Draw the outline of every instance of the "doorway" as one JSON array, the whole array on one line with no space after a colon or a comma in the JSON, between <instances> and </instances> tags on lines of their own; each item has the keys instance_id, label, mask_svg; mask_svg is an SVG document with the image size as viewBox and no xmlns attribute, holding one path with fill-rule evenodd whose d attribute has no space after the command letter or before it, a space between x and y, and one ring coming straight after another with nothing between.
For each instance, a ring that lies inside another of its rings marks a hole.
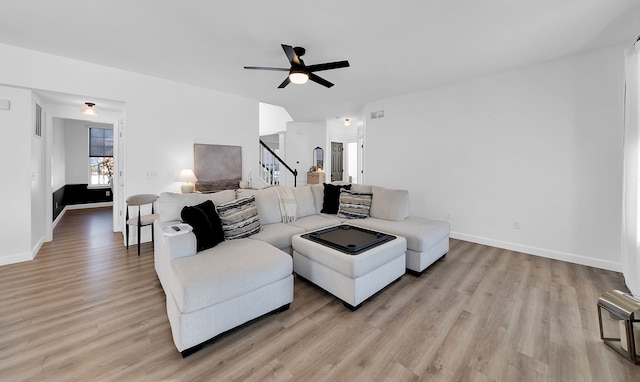
<instances>
[{"instance_id":1,"label":"doorway","mask_svg":"<svg viewBox=\"0 0 640 382\"><path fill-rule=\"evenodd\" d=\"M331 142L331 181L343 181L344 166L343 155L344 150L342 142Z\"/></svg>"},{"instance_id":2,"label":"doorway","mask_svg":"<svg viewBox=\"0 0 640 382\"><path fill-rule=\"evenodd\" d=\"M123 151L124 102L90 97L100 108L99 115L88 116L81 113L79 106L89 98L84 96L33 89L35 95L43 104L44 124L46 131L46 143L44 149L44 157L47 158L45 171L48 181L44 182L45 206L44 211L38 212L43 216L40 220L45 222L45 241L53 241L53 228L62 216L60 210L56 210L56 202L61 203L55 198L58 191L66 192L65 185L70 184L87 184L82 188L86 195L90 195L86 201L87 205L82 204L61 206L67 210L85 207L100 207L106 204L111 205L112 219L111 232L121 231L122 223L120 207L122 199ZM87 126L94 126L112 129L113 152L112 156L114 164L109 184L90 186L89 136L85 134L77 142L72 140L77 137L76 132L64 133L66 124L83 125L86 134ZM112 197L112 202L105 202L93 198L95 194ZM73 155L74 149L83 151L77 156ZM72 187L71 193L78 189Z\"/></svg>"}]
</instances>

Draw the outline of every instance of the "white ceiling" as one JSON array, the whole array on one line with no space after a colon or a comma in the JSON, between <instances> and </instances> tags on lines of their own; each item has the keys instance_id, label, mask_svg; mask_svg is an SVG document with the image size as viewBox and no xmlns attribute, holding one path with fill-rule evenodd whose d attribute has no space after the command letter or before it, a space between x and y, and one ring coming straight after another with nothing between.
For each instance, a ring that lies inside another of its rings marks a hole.
<instances>
[{"instance_id":1,"label":"white ceiling","mask_svg":"<svg viewBox=\"0 0 640 382\"><path fill-rule=\"evenodd\" d=\"M631 44L640 31L640 0L349 0L297 1L125 0L98 1L0 0L0 43L8 44L215 89L285 107L296 121L311 121L340 117L356 118L366 103L456 81L498 72L621 43ZM304 59L307 65L348 59L352 67L317 73L336 85L328 89L313 83L277 89L287 73L243 70L244 65L289 67L280 43L306 47Z\"/></svg>"}]
</instances>

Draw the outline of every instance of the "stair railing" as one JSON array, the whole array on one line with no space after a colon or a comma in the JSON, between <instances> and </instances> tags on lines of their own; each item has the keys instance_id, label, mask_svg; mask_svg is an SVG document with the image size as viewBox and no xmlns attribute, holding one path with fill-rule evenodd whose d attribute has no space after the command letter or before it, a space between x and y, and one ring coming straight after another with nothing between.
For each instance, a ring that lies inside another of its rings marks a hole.
<instances>
[{"instance_id":1,"label":"stair railing","mask_svg":"<svg viewBox=\"0 0 640 382\"><path fill-rule=\"evenodd\" d=\"M294 187L297 187L297 176L298 174L297 169L293 169L289 166L270 148L260 139L260 151L259 155L260 165L260 171L259 175L262 180L271 185L280 185L280 171L283 166L288 171L294 176Z\"/></svg>"}]
</instances>

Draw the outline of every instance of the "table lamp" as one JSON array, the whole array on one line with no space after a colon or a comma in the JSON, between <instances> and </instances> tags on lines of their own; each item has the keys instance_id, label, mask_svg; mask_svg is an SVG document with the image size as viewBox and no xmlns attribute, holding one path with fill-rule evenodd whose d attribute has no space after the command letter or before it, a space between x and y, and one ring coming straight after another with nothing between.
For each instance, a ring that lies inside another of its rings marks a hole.
<instances>
[{"instance_id":1,"label":"table lamp","mask_svg":"<svg viewBox=\"0 0 640 382\"><path fill-rule=\"evenodd\" d=\"M181 187L181 193L192 193L195 188L194 182L198 180L194 173L192 169L182 169L176 178L176 181L184 182Z\"/></svg>"}]
</instances>

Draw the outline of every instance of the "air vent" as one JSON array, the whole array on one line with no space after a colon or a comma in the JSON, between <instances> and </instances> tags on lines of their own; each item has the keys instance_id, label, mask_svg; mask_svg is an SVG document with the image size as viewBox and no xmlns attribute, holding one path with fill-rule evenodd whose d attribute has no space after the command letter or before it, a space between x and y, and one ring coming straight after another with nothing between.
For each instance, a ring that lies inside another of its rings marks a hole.
<instances>
[{"instance_id":1,"label":"air vent","mask_svg":"<svg viewBox=\"0 0 640 382\"><path fill-rule=\"evenodd\" d=\"M380 111L371 112L371 119L383 118L384 116L384 110L378 110Z\"/></svg>"},{"instance_id":2,"label":"air vent","mask_svg":"<svg viewBox=\"0 0 640 382\"><path fill-rule=\"evenodd\" d=\"M40 137L42 137L42 110L40 105L36 103L35 106L36 106L35 125L35 136Z\"/></svg>"}]
</instances>

